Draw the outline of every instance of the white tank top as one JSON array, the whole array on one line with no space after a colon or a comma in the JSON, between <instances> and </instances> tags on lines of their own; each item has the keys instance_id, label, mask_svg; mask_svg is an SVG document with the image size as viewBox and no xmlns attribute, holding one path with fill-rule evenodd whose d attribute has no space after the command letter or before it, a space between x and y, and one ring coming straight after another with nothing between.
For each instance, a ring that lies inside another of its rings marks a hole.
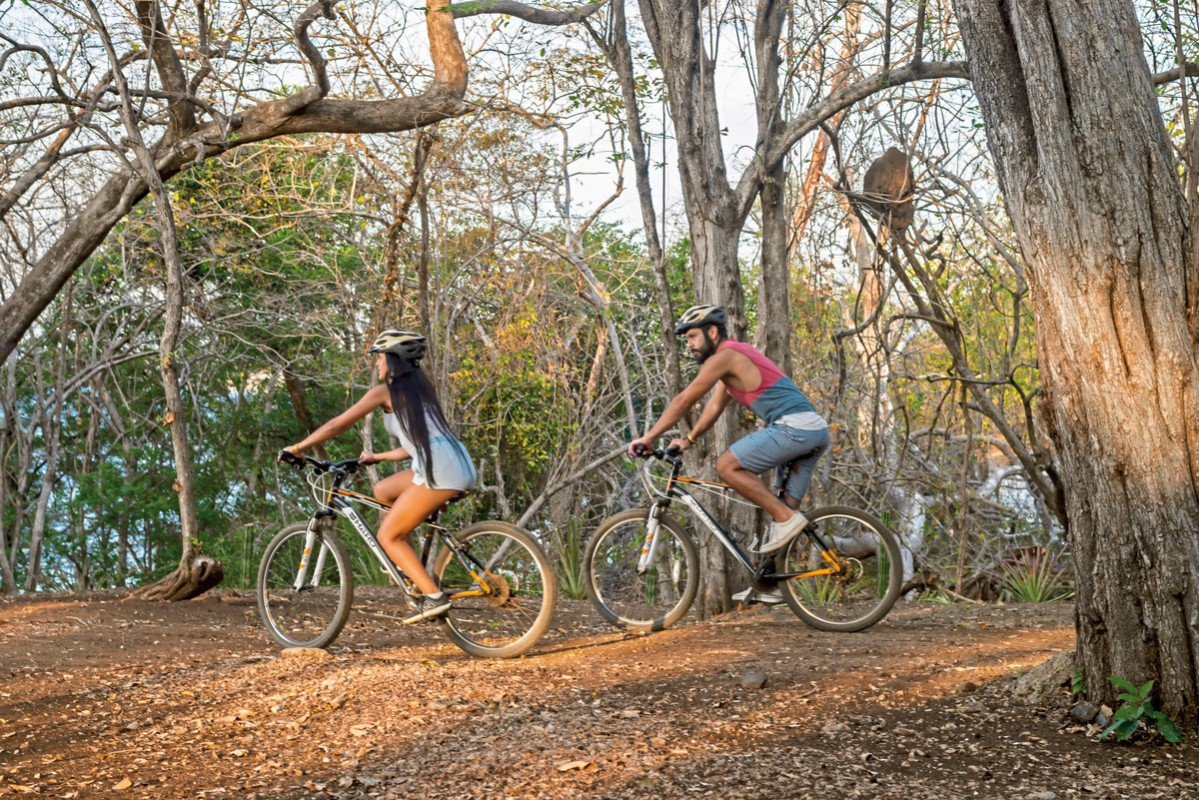
<instances>
[{"instance_id":1,"label":"white tank top","mask_svg":"<svg viewBox=\"0 0 1199 800\"><path fill-rule=\"evenodd\" d=\"M440 488L466 490L473 488L477 480L477 474L474 466L460 441L442 428L426 413L426 422L430 435L430 453L437 465L436 487L427 480L428 470L421 453L413 442L405 433L396 415L389 412L384 412L384 424L387 431L398 439L401 445L411 456L415 483Z\"/></svg>"}]
</instances>

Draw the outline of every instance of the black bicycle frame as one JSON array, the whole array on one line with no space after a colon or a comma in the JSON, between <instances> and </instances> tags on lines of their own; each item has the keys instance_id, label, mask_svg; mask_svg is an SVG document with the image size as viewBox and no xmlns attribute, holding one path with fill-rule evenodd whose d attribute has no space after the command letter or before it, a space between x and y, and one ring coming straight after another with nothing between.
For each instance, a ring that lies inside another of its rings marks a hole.
<instances>
[{"instance_id":1,"label":"black bicycle frame","mask_svg":"<svg viewBox=\"0 0 1199 800\"><path fill-rule=\"evenodd\" d=\"M324 507L315 514L310 521L310 532L313 526L319 526L321 520L337 514L347 519L375 557L385 568L395 583L411 591L412 581L392 561L383 550L376 533L366 522L354 504L359 503L385 512L392 507L366 495L341 488L349 473L334 469L334 480L327 495ZM428 571L432 542L439 531L441 541L460 559L465 563L473 564L477 569L486 570L486 566L482 564L470 553L459 547L452 536L445 529L433 522L432 517L426 521L425 541L421 551L421 564Z\"/></svg>"},{"instance_id":2,"label":"black bicycle frame","mask_svg":"<svg viewBox=\"0 0 1199 800\"><path fill-rule=\"evenodd\" d=\"M810 572L773 572L767 571L775 564L772 556L763 565L755 566L751 563L749 555L732 536L714 517L702 503L680 486L679 473L682 465L680 460L663 458L673 465L664 493L665 497L654 501L650 507L650 517L660 514L676 499L689 508L717 539L752 576L755 581L780 581L804 575ZM825 543L814 525L807 525L803 531L823 553L829 553L833 550ZM785 492L780 488L777 494L781 500ZM840 567L830 559L839 572Z\"/></svg>"}]
</instances>

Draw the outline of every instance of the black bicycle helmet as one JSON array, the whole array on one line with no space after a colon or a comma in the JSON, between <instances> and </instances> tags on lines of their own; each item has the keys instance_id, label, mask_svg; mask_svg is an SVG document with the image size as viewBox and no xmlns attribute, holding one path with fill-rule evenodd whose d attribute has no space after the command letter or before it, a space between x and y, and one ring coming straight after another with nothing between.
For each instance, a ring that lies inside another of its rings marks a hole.
<instances>
[{"instance_id":1,"label":"black bicycle helmet","mask_svg":"<svg viewBox=\"0 0 1199 800\"><path fill-rule=\"evenodd\" d=\"M419 361L425 353L427 344L426 337L416 332L399 330L387 330L378 336L370 348L369 353L391 353L412 361Z\"/></svg>"},{"instance_id":2,"label":"black bicycle helmet","mask_svg":"<svg viewBox=\"0 0 1199 800\"><path fill-rule=\"evenodd\" d=\"M689 329L711 325L726 326L727 314L724 308L719 306L705 304L691 307L681 315L675 329L676 335L682 335Z\"/></svg>"}]
</instances>

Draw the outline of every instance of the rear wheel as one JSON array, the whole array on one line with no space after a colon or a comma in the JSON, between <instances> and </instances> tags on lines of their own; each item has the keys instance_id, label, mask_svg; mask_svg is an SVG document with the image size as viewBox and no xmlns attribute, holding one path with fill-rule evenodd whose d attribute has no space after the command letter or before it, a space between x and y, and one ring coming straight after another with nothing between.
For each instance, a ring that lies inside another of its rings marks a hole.
<instances>
[{"instance_id":1,"label":"rear wheel","mask_svg":"<svg viewBox=\"0 0 1199 800\"><path fill-rule=\"evenodd\" d=\"M649 509L641 508L620 513L606 519L591 537L584 558L584 581L589 598L602 616L618 628L634 631L657 631L673 625L687 613L697 593L699 581L699 557L695 543L673 522L663 517L660 521L658 540L651 559L641 568L642 549L647 545Z\"/></svg>"},{"instance_id":2,"label":"rear wheel","mask_svg":"<svg viewBox=\"0 0 1199 800\"><path fill-rule=\"evenodd\" d=\"M544 551L529 533L507 523L492 521L473 525L454 535L463 557L447 546L442 547L435 560L432 573L442 590L450 595L453 608L440 620L448 637L469 654L480 657L507 658L522 655L539 640L551 623L557 595L556 577Z\"/></svg>"},{"instance_id":3,"label":"rear wheel","mask_svg":"<svg viewBox=\"0 0 1199 800\"><path fill-rule=\"evenodd\" d=\"M786 546L776 561L779 572L800 574L779 584L787 604L804 622L820 630L850 632L871 627L886 615L898 598L902 583L902 562L899 546L893 535L878 519L860 510L848 507L830 506L808 513L809 527Z\"/></svg>"},{"instance_id":4,"label":"rear wheel","mask_svg":"<svg viewBox=\"0 0 1199 800\"><path fill-rule=\"evenodd\" d=\"M326 647L337 638L349 615L352 601L353 583L349 559L344 546L328 525L314 526L310 535L308 522L285 527L269 543L261 561L257 582L257 599L260 616L272 639L283 647ZM306 550L308 554L307 565L301 568Z\"/></svg>"}]
</instances>

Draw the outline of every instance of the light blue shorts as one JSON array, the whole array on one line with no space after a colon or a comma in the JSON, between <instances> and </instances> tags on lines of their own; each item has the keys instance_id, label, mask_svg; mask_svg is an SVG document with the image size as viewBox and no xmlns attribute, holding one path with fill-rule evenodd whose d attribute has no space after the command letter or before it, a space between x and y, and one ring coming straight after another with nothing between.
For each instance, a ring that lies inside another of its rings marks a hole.
<instances>
[{"instance_id":1,"label":"light blue shorts","mask_svg":"<svg viewBox=\"0 0 1199 800\"><path fill-rule=\"evenodd\" d=\"M464 446L458 439L444 436L432 436L430 440L430 455L434 466L432 482L430 481L423 463L415 453L412 463L414 473L413 484L425 485L433 489L438 489L466 491L474 488L477 481L477 472Z\"/></svg>"},{"instance_id":2,"label":"light blue shorts","mask_svg":"<svg viewBox=\"0 0 1199 800\"><path fill-rule=\"evenodd\" d=\"M794 428L776 424L751 433L731 445L730 451L743 468L758 474L772 468L777 468L777 480L785 482L786 494L800 502L806 493L817 462L830 446L829 428L806 429ZM789 475L782 475L782 467L791 462L795 463Z\"/></svg>"}]
</instances>

